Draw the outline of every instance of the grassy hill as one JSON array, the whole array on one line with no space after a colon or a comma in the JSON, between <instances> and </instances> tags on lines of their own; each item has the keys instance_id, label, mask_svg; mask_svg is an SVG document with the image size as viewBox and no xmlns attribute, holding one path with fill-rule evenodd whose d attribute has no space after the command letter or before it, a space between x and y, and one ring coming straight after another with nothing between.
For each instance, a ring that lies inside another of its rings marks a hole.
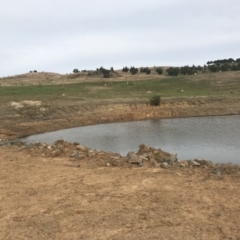
<instances>
[{"instance_id":1,"label":"grassy hill","mask_svg":"<svg viewBox=\"0 0 240 240\"><path fill-rule=\"evenodd\" d=\"M208 72L204 73L200 72L195 75L188 75L168 76L165 70L162 75L158 75L151 67L151 74L139 73L133 75L129 73L125 73L120 70L115 71L114 77L108 78L89 72L82 72L74 74L69 74L63 75L55 73L47 73L43 72L35 73L28 73L0 79L0 97L2 102L17 99L31 99L58 98L63 97L68 98L91 99L147 99L154 95L159 95L162 97L184 97L207 96L240 96L240 71L236 71L218 72L214 73Z\"/></svg>"}]
</instances>

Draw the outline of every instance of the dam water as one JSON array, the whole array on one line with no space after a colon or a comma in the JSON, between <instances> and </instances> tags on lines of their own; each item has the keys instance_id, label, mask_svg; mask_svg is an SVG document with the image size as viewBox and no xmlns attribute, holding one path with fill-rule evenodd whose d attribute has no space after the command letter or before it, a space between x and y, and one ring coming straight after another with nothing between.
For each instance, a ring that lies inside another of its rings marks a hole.
<instances>
[{"instance_id":1,"label":"dam water","mask_svg":"<svg viewBox=\"0 0 240 240\"><path fill-rule=\"evenodd\" d=\"M164 119L117 123L94 125L56 131L31 136L21 139L27 143L34 143L38 142L45 143L52 143L60 139L71 142L78 142L82 145L95 149L114 152L117 152L124 156L130 151L137 152L139 144L145 144L155 148L159 148L170 153L177 153L179 160L187 160L197 158L204 158L219 163L225 163L229 162L237 164L240 164L240 114L233 116L202 117L190 118Z\"/></svg>"}]
</instances>

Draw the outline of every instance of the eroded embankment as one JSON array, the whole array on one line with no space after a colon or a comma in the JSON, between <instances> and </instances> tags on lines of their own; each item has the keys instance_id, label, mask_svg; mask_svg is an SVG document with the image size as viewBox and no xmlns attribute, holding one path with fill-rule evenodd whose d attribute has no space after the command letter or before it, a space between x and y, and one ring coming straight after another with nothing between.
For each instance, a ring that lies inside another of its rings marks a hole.
<instances>
[{"instance_id":1,"label":"eroded embankment","mask_svg":"<svg viewBox=\"0 0 240 240\"><path fill-rule=\"evenodd\" d=\"M208 98L201 97L197 98L173 99L163 99L161 105L155 107L142 103L106 103L96 102L80 103L74 100L70 101L53 102L52 104L47 104L42 101L37 101L37 104L30 101L26 101L10 103L6 106L1 106L0 111L0 138L11 139L24 136L79 126L116 122L130 121L150 119L171 118L208 116L233 115L240 114L240 98Z\"/></svg>"}]
</instances>

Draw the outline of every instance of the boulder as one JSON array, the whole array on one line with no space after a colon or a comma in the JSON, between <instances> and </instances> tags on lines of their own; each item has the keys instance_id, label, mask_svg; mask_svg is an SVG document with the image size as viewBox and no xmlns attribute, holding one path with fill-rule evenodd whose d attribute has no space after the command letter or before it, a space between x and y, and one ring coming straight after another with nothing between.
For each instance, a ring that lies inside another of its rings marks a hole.
<instances>
[{"instance_id":1,"label":"boulder","mask_svg":"<svg viewBox=\"0 0 240 240\"><path fill-rule=\"evenodd\" d=\"M75 158L79 158L79 155L77 151L75 151L69 155L71 156L69 157Z\"/></svg>"},{"instance_id":2,"label":"boulder","mask_svg":"<svg viewBox=\"0 0 240 240\"><path fill-rule=\"evenodd\" d=\"M127 155L128 161L128 163L133 164L137 164L142 163L142 159L137 155L135 154L137 153L131 152L130 151Z\"/></svg>"},{"instance_id":3,"label":"boulder","mask_svg":"<svg viewBox=\"0 0 240 240\"><path fill-rule=\"evenodd\" d=\"M182 167L187 167L189 164L187 160L181 160L183 161L179 161L179 166Z\"/></svg>"},{"instance_id":4,"label":"boulder","mask_svg":"<svg viewBox=\"0 0 240 240\"><path fill-rule=\"evenodd\" d=\"M164 151L160 149L156 149L143 144L142 143L139 147L139 150L137 154L143 156L148 156L148 159L154 158L158 163L167 162L167 163L172 164L177 161L177 154L171 154Z\"/></svg>"},{"instance_id":5,"label":"boulder","mask_svg":"<svg viewBox=\"0 0 240 240\"><path fill-rule=\"evenodd\" d=\"M165 168L165 169L169 168L169 164L166 162L162 162L160 165L161 168Z\"/></svg>"},{"instance_id":6,"label":"boulder","mask_svg":"<svg viewBox=\"0 0 240 240\"><path fill-rule=\"evenodd\" d=\"M76 148L79 150L84 151L87 149L83 146L79 145L78 144Z\"/></svg>"},{"instance_id":7,"label":"boulder","mask_svg":"<svg viewBox=\"0 0 240 240\"><path fill-rule=\"evenodd\" d=\"M52 157L56 157L60 156L61 152L60 150L57 150L52 152Z\"/></svg>"},{"instance_id":8,"label":"boulder","mask_svg":"<svg viewBox=\"0 0 240 240\"><path fill-rule=\"evenodd\" d=\"M188 160L188 165L191 166L201 166L201 164L198 164L200 163L193 161L195 160Z\"/></svg>"},{"instance_id":9,"label":"boulder","mask_svg":"<svg viewBox=\"0 0 240 240\"><path fill-rule=\"evenodd\" d=\"M193 160L203 166L206 166L211 167L215 165L210 161L205 159L204 159L196 158L198 159L195 159Z\"/></svg>"}]
</instances>

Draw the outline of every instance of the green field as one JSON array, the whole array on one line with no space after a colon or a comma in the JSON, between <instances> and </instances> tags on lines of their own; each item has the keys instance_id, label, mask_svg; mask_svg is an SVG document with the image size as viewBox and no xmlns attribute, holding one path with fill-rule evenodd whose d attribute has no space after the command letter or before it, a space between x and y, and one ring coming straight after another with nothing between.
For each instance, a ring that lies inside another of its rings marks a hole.
<instances>
[{"instance_id":1,"label":"green field","mask_svg":"<svg viewBox=\"0 0 240 240\"><path fill-rule=\"evenodd\" d=\"M92 82L87 82L71 83L51 85L36 85L2 86L0 88L0 95L1 99L9 100L36 99L47 99L63 97L68 98L97 99L137 99L135 98L145 99L155 95L159 95L162 97L183 97L206 96L240 96L240 82L236 76L229 77L228 75L221 75L221 78L216 75L203 75L199 77L180 76L174 77L166 77L157 79L141 80L132 80L130 81L114 79L114 81L105 79L103 80Z\"/></svg>"}]
</instances>

